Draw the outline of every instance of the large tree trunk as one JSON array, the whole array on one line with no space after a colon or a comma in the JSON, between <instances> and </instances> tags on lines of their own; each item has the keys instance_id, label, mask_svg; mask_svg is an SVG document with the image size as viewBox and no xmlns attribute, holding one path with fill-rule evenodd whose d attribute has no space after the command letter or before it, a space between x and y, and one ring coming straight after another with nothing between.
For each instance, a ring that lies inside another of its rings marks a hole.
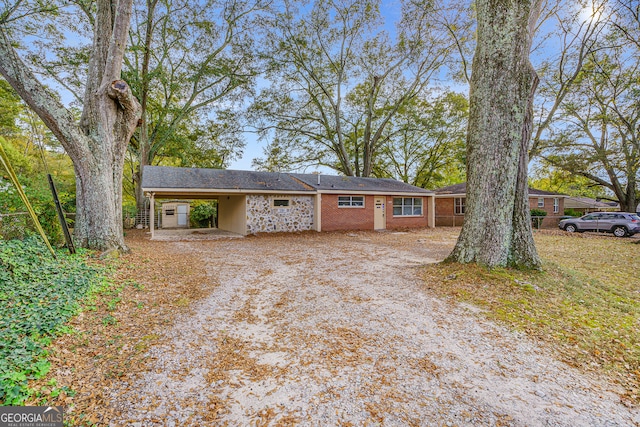
<instances>
[{"instance_id":1,"label":"large tree trunk","mask_svg":"<svg viewBox=\"0 0 640 427\"><path fill-rule=\"evenodd\" d=\"M140 137L141 142L139 148L138 164L134 179L134 193L136 201L136 208L138 213L142 213L148 208L146 205L146 197L142 188L142 182L144 166L148 165L150 162L148 161L149 155L149 147L147 142L143 142L143 132L141 132Z\"/></svg>"},{"instance_id":2,"label":"large tree trunk","mask_svg":"<svg viewBox=\"0 0 640 427\"><path fill-rule=\"evenodd\" d=\"M540 267L540 261L533 242L527 192L527 151L532 125L532 99L538 80L529 58L533 28L539 14L539 3L535 0L478 0L477 5L478 26L476 51L474 56L470 92L470 114L467 141L467 193L465 221L457 243L448 260L465 263L473 262L491 267L498 266Z\"/></svg>"},{"instance_id":3,"label":"large tree trunk","mask_svg":"<svg viewBox=\"0 0 640 427\"><path fill-rule=\"evenodd\" d=\"M73 115L36 78L17 54L5 28L0 28L0 72L22 98L40 117L60 142L72 160L76 174L76 205L77 213L74 233L79 245L100 250L117 249L126 250L122 229L122 176L126 147L140 117L140 104L133 96L128 85L120 79L120 74L131 14L132 0L123 0L116 2L100 0L97 4L92 55L90 59L82 116L79 124Z\"/></svg>"},{"instance_id":4,"label":"large tree trunk","mask_svg":"<svg viewBox=\"0 0 640 427\"><path fill-rule=\"evenodd\" d=\"M74 162L76 175L76 221L74 231L76 243L84 247L104 250L109 249L127 250L123 238L122 215L122 163L108 161L88 167L82 162ZM94 189L101 188L99 192Z\"/></svg>"}]
</instances>

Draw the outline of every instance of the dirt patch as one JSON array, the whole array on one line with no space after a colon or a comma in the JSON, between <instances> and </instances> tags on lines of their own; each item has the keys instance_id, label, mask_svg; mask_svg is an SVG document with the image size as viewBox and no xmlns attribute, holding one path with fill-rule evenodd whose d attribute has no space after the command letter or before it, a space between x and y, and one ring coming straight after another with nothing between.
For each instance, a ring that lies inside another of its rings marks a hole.
<instances>
[{"instance_id":1,"label":"dirt patch","mask_svg":"<svg viewBox=\"0 0 640 427\"><path fill-rule=\"evenodd\" d=\"M171 243L172 250L200 263L216 281L209 294L191 305L189 311L177 316L170 326L158 332L163 337L145 353L147 365L137 377L113 385L109 400L117 416L112 422L116 425L501 425L632 425L638 422L638 414L619 403L616 386L581 373L553 359L550 352L525 337L481 319L473 310L443 302L420 288L419 266L443 259L456 241L456 230L424 230L413 232L304 233L297 235L261 236L237 240Z\"/></svg>"},{"instance_id":2,"label":"dirt patch","mask_svg":"<svg viewBox=\"0 0 640 427\"><path fill-rule=\"evenodd\" d=\"M444 259L456 242L457 228L400 232L300 233L205 241L150 242L142 231L126 235L133 252L121 259L117 275L123 286L120 304L110 312L106 301L77 320L78 335L65 337L53 346L57 359L51 377L77 390L75 398L64 395L50 402L70 405L77 425L90 421L103 425L159 426L246 425L364 425L406 426L443 425L470 426L481 425L623 426L639 424L638 411L620 405L616 386L580 372L554 359L550 351L521 334L513 333L478 316L476 308L452 304L437 298L421 285L421 266ZM108 315L116 319L115 325L104 321Z\"/></svg>"}]
</instances>

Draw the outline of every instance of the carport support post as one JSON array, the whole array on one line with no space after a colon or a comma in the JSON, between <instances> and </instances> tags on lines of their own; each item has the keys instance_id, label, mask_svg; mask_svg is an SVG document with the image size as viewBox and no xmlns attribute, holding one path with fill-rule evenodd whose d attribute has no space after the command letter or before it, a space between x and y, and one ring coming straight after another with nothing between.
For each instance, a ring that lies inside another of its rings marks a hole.
<instances>
[{"instance_id":1,"label":"carport support post","mask_svg":"<svg viewBox=\"0 0 640 427\"><path fill-rule=\"evenodd\" d=\"M433 196L428 197L428 209L427 226L430 228L435 228L435 196L431 195ZM454 216L454 220L455 222L455 218Z\"/></svg>"},{"instance_id":2,"label":"carport support post","mask_svg":"<svg viewBox=\"0 0 640 427\"><path fill-rule=\"evenodd\" d=\"M155 193L150 193L149 222L150 229L151 235L151 239L155 238L154 237L154 229L155 207Z\"/></svg>"}]
</instances>

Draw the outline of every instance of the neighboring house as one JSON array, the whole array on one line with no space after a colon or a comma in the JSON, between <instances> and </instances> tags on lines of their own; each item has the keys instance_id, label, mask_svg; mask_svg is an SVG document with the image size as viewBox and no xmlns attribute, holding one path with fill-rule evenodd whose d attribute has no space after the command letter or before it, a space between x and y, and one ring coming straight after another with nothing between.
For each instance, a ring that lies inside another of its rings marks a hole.
<instances>
[{"instance_id":1,"label":"neighboring house","mask_svg":"<svg viewBox=\"0 0 640 427\"><path fill-rule=\"evenodd\" d=\"M578 212L582 214L593 212L606 211L619 211L619 206L617 203L613 204L602 202L594 199L588 198L571 197L567 197L564 205L566 209L571 209Z\"/></svg>"},{"instance_id":2,"label":"neighboring house","mask_svg":"<svg viewBox=\"0 0 640 427\"><path fill-rule=\"evenodd\" d=\"M311 174L281 173L212 169L145 166L143 176L142 188L152 202L150 215L154 217L155 201L166 199L206 199L218 201L218 228L224 230L244 235L262 232L289 232L310 230L323 231L346 230L371 230L434 227L435 223L434 214L435 192L390 179L365 178Z\"/></svg>"},{"instance_id":3,"label":"neighboring house","mask_svg":"<svg viewBox=\"0 0 640 427\"><path fill-rule=\"evenodd\" d=\"M442 188L435 190L436 194L435 207L435 222L436 226L460 226L463 224L466 205L466 183L462 183ZM529 188L529 205L531 209L537 209L546 211L547 215L542 222L541 227L546 228L552 228L556 227L564 212L564 199L568 196Z\"/></svg>"}]
</instances>

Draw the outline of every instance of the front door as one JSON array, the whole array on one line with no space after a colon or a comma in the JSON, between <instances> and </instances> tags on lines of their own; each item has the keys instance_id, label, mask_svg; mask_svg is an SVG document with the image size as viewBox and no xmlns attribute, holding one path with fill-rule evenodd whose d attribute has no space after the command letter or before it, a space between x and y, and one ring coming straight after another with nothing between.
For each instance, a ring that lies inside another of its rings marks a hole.
<instances>
[{"instance_id":1,"label":"front door","mask_svg":"<svg viewBox=\"0 0 640 427\"><path fill-rule=\"evenodd\" d=\"M386 222L385 201L385 197L374 197L374 229L379 230L386 229Z\"/></svg>"},{"instance_id":2,"label":"front door","mask_svg":"<svg viewBox=\"0 0 640 427\"><path fill-rule=\"evenodd\" d=\"M185 227L187 226L188 206L184 204L178 204L177 207L177 226L180 227Z\"/></svg>"}]
</instances>

